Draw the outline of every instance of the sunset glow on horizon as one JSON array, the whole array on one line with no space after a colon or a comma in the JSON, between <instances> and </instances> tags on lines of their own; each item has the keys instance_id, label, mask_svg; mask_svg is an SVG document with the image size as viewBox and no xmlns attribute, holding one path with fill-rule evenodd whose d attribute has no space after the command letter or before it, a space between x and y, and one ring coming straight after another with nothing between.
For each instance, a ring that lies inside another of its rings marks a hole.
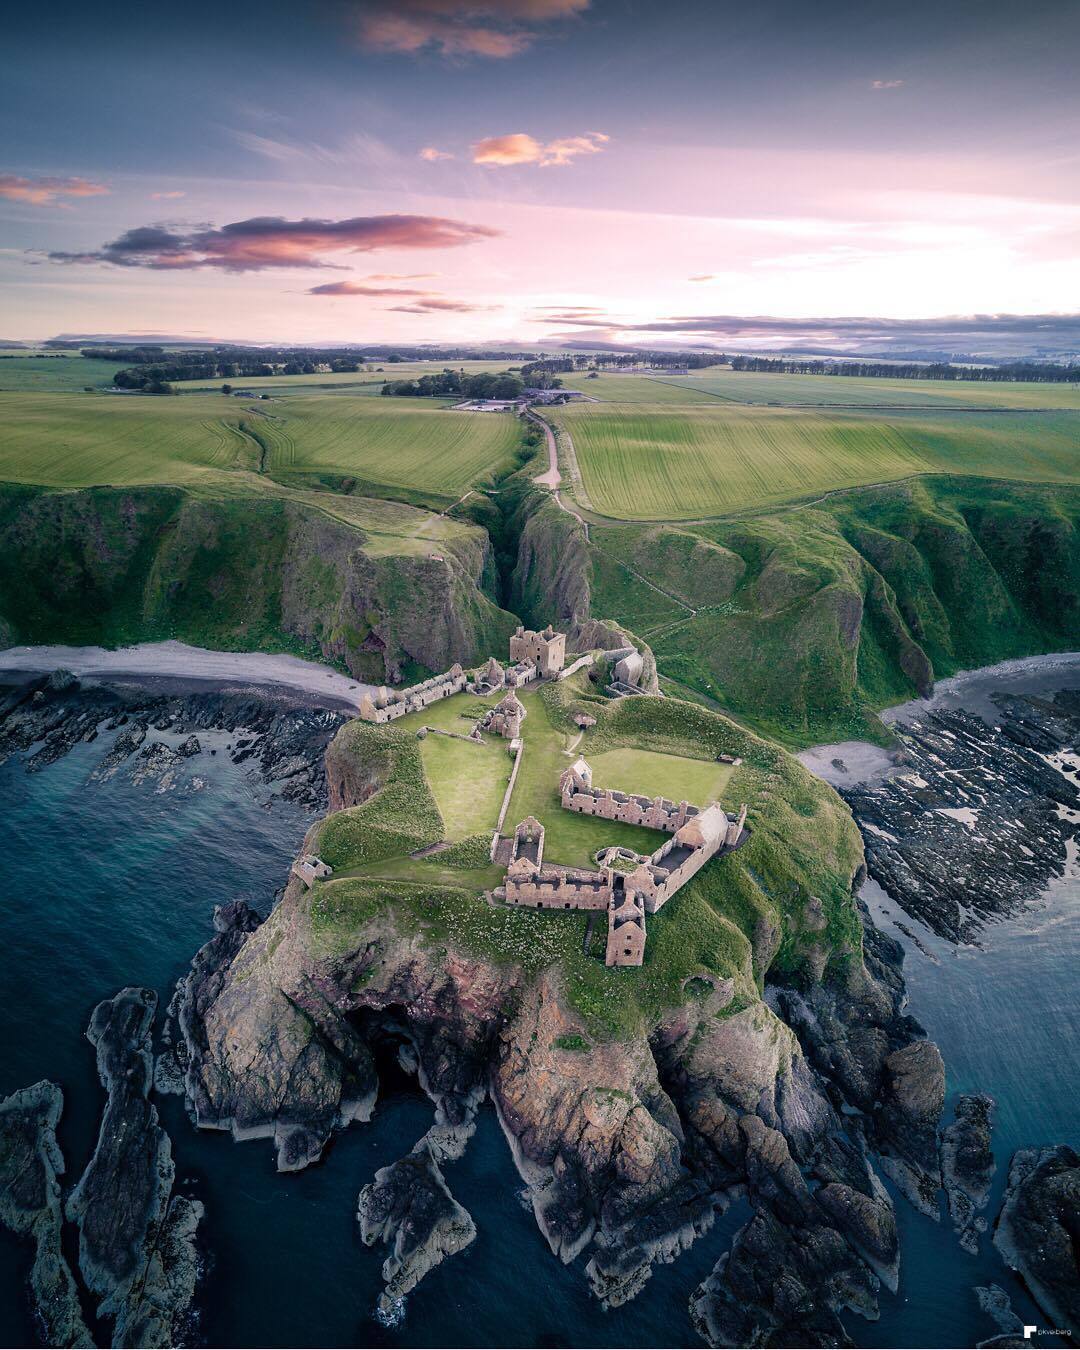
<instances>
[{"instance_id":1,"label":"sunset glow on horizon","mask_svg":"<svg viewBox=\"0 0 1080 1350\"><path fill-rule=\"evenodd\" d=\"M834 343L836 318L917 321L980 315L1073 316L1080 310L1080 168L1076 146L1078 9L1060 4L915 6L887 16L847 2L819 8L686 3L663 7L598 0L415 0L296 8L241 5L169 16L122 6L108 26L68 5L60 22L23 12L9 21L0 94L8 134L0 161L0 273L6 338L41 339L60 333L170 333L244 341L675 342L706 346ZM375 282L372 278L423 274L423 280Z\"/></svg>"}]
</instances>

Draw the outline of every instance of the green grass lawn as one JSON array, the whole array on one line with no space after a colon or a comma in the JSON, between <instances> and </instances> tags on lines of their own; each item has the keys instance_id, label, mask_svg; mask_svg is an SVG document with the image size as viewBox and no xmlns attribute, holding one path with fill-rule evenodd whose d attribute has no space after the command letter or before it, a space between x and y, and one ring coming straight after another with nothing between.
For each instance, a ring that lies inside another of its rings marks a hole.
<instances>
[{"instance_id":1,"label":"green grass lawn","mask_svg":"<svg viewBox=\"0 0 1080 1350\"><path fill-rule=\"evenodd\" d=\"M1080 481L1080 415L1068 412L860 412L751 408L718 402L714 405L585 404L558 409L554 415L572 436L588 502L596 512L617 519L695 519L801 498L821 492L937 471L1037 481Z\"/></svg>"},{"instance_id":2,"label":"green grass lawn","mask_svg":"<svg viewBox=\"0 0 1080 1350\"><path fill-rule=\"evenodd\" d=\"M676 802L684 800L700 806L719 799L732 773L732 767L712 760L692 760L680 756L624 747L603 752L595 756L588 754L588 736L576 752L585 755L594 772L593 782L598 786L612 788L625 792L638 792L649 796L662 795Z\"/></svg>"},{"instance_id":3,"label":"green grass lawn","mask_svg":"<svg viewBox=\"0 0 1080 1350\"><path fill-rule=\"evenodd\" d=\"M604 845L619 844L645 854L654 851L666 836L655 831L572 814L562 809L558 789L558 778L573 759L564 752L571 738L553 725L538 690L520 695L528 713L523 726L524 753L504 829L507 834L525 817L533 815L544 824L546 832L544 856L548 861L583 867L593 866L593 854Z\"/></svg>"},{"instance_id":4,"label":"green grass lawn","mask_svg":"<svg viewBox=\"0 0 1080 1350\"><path fill-rule=\"evenodd\" d=\"M469 743L439 735L428 735L421 744L424 771L445 824L445 839L454 842L478 833L490 833L494 830L512 766L506 743L502 738L490 738L483 744Z\"/></svg>"},{"instance_id":5,"label":"green grass lawn","mask_svg":"<svg viewBox=\"0 0 1080 1350\"><path fill-rule=\"evenodd\" d=\"M257 490L268 475L348 475L368 483L446 498L458 497L474 483L511 460L521 437L516 418L447 411L426 401L333 396L284 399L251 411L245 402L211 394L175 398L118 394L0 393L0 480L56 487L166 483L223 485L230 475L243 474L245 491Z\"/></svg>"}]
</instances>

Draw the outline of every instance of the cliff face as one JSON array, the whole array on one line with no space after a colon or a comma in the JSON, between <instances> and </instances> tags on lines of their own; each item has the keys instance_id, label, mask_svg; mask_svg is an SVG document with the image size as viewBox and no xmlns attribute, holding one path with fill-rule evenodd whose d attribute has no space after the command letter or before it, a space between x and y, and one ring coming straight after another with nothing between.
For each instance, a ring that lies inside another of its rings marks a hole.
<instances>
[{"instance_id":1,"label":"cliff face","mask_svg":"<svg viewBox=\"0 0 1080 1350\"><path fill-rule=\"evenodd\" d=\"M149 487L58 492L11 488L0 495L0 634L9 642L127 643L173 637L217 648L288 650L341 662L358 678L395 681L411 663L434 670L502 648L514 622L482 589L489 567L487 535L465 525L429 549L393 544L295 498L253 495L213 499L193 496L178 488ZM399 514L408 509L375 503ZM416 529L426 519L416 512Z\"/></svg>"}]
</instances>

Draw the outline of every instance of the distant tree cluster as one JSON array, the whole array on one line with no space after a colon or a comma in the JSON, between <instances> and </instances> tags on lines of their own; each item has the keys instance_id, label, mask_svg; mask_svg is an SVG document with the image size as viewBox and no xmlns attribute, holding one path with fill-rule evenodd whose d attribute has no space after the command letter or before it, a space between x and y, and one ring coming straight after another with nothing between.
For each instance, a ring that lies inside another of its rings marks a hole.
<instances>
[{"instance_id":1,"label":"distant tree cluster","mask_svg":"<svg viewBox=\"0 0 1080 1350\"><path fill-rule=\"evenodd\" d=\"M970 382L1001 382L1005 381L1063 383L1080 381L1080 365L1036 362L1017 362L986 366L965 366L942 362L925 364L780 358L752 356L732 356L729 361L733 370L766 373L803 374L845 377L862 377L965 381Z\"/></svg>"},{"instance_id":2,"label":"distant tree cluster","mask_svg":"<svg viewBox=\"0 0 1080 1350\"><path fill-rule=\"evenodd\" d=\"M508 373L488 373L469 375L448 368L439 374L425 375L415 379L388 382L383 385L382 394L388 396L427 397L457 397L465 399L510 400L520 397L525 386L518 376Z\"/></svg>"}]
</instances>

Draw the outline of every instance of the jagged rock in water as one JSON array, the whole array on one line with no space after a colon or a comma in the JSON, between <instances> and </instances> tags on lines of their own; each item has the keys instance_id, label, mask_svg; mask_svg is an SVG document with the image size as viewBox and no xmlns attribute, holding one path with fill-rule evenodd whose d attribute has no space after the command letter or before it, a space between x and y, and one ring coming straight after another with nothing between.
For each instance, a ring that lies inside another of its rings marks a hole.
<instances>
[{"instance_id":1,"label":"jagged rock in water","mask_svg":"<svg viewBox=\"0 0 1080 1350\"><path fill-rule=\"evenodd\" d=\"M980 1346L1004 1346L1016 1343L1023 1344L1023 1323L1013 1309L1010 1298L1004 1289L994 1283L988 1286L976 1286L975 1291L981 1310L991 1316L999 1329L999 1335L979 1343Z\"/></svg>"},{"instance_id":2,"label":"jagged rock in water","mask_svg":"<svg viewBox=\"0 0 1080 1350\"><path fill-rule=\"evenodd\" d=\"M1008 1266L1017 1272L1052 1327L1069 1329L1073 1335L1080 1324L1080 1155L1067 1146L1017 1150L1011 1161L1006 1192L992 1239Z\"/></svg>"},{"instance_id":3,"label":"jagged rock in water","mask_svg":"<svg viewBox=\"0 0 1080 1350\"><path fill-rule=\"evenodd\" d=\"M80 1227L79 1266L88 1288L101 1299L97 1314L114 1319L113 1344L147 1347L181 1344L198 1274L194 1234L203 1209L199 1203L171 1195L175 1174L170 1141L159 1123L156 1109L148 1100L153 1068L150 1039L158 999L152 990L130 987L96 1006L86 1035L96 1049L99 1076L108 1094L95 1152L67 1205L68 1217Z\"/></svg>"},{"instance_id":4,"label":"jagged rock in water","mask_svg":"<svg viewBox=\"0 0 1080 1350\"><path fill-rule=\"evenodd\" d=\"M61 1089L51 1082L43 1081L0 1100L0 1221L13 1232L30 1237L36 1246L30 1281L34 1308L41 1325L45 1344L56 1347L88 1347L94 1345L82 1317L76 1284L61 1248L62 1209L59 1178L65 1167L54 1133L64 1105Z\"/></svg>"},{"instance_id":5,"label":"jagged rock in water","mask_svg":"<svg viewBox=\"0 0 1080 1350\"><path fill-rule=\"evenodd\" d=\"M995 1164L990 1146L993 1099L985 1094L961 1096L956 1103L954 1122L943 1131L941 1143L942 1172L951 1218L962 1247L973 1254L978 1253L978 1235L988 1226L979 1213L986 1205Z\"/></svg>"},{"instance_id":6,"label":"jagged rock in water","mask_svg":"<svg viewBox=\"0 0 1080 1350\"><path fill-rule=\"evenodd\" d=\"M135 783L157 780L161 791L176 786L185 762L203 751L197 732L245 730L244 748L235 758L252 762L254 776L270 787L274 795L310 809L325 807L327 796L323 750L346 716L343 712L291 704L283 693L267 691L257 696L211 691L180 695L161 695L130 688L106 686L53 688L45 678L0 690L0 763L14 753L24 753L27 772L36 772L59 760L80 743L94 741L100 733L118 732L89 776L94 783L108 781L137 755L131 769ZM185 736L175 747L160 741L145 745L149 728Z\"/></svg>"},{"instance_id":7,"label":"jagged rock in water","mask_svg":"<svg viewBox=\"0 0 1080 1350\"><path fill-rule=\"evenodd\" d=\"M885 1061L886 1077L883 1095L874 1117L876 1138L882 1154L882 1167L911 1202L930 1217L939 1219L938 1194L942 1184L939 1150L938 1127L945 1099L945 1072L940 1053L932 1042L917 1041L890 1055Z\"/></svg>"},{"instance_id":8,"label":"jagged rock in water","mask_svg":"<svg viewBox=\"0 0 1080 1350\"><path fill-rule=\"evenodd\" d=\"M393 1247L381 1270L386 1287L379 1301L379 1310L388 1316L431 1269L469 1245L477 1234L470 1214L454 1200L439 1168L423 1140L409 1155L376 1172L374 1181L359 1193L357 1214L362 1240L370 1247L380 1240Z\"/></svg>"},{"instance_id":9,"label":"jagged rock in water","mask_svg":"<svg viewBox=\"0 0 1080 1350\"><path fill-rule=\"evenodd\" d=\"M1075 691L1063 691L1050 700L1001 694L993 696L1002 720L994 728L970 711L937 710L922 715L916 723L895 727L904 748L906 771L883 782L838 788L863 828L869 872L898 904L940 936L955 942L973 942L986 922L1020 912L1066 869L1070 841L1077 839L1080 790L1043 757L1080 752L1080 702Z\"/></svg>"},{"instance_id":10,"label":"jagged rock in water","mask_svg":"<svg viewBox=\"0 0 1080 1350\"><path fill-rule=\"evenodd\" d=\"M737 1233L730 1250L721 1257L713 1271L691 1297L690 1312L696 1330L710 1346L813 1347L852 1346L838 1313L848 1307L871 1319L877 1318L876 1281L834 1227L811 1218L802 1223L780 1218L764 1207Z\"/></svg>"}]
</instances>

